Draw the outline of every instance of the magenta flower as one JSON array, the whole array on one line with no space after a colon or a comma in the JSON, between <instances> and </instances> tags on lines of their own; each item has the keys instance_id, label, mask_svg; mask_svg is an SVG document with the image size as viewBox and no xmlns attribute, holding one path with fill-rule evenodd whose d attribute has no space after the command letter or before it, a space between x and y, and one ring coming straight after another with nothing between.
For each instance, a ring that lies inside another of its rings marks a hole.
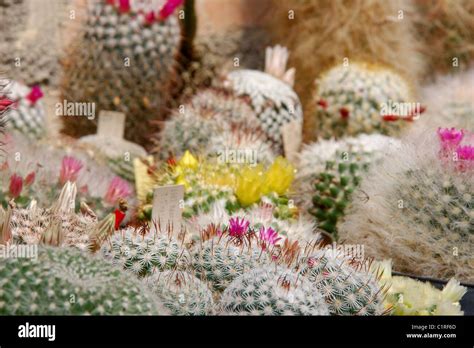
<instances>
[{"instance_id":1,"label":"magenta flower","mask_svg":"<svg viewBox=\"0 0 474 348\"><path fill-rule=\"evenodd\" d=\"M13 174L10 178L9 192L12 198L17 198L21 193L23 186L23 181L22 177L16 174Z\"/></svg>"},{"instance_id":2,"label":"magenta flower","mask_svg":"<svg viewBox=\"0 0 474 348\"><path fill-rule=\"evenodd\" d=\"M275 245L280 239L281 241L281 237L278 237L278 233L270 227L266 228L262 226L259 232L259 238L263 249L265 250L267 246L271 245Z\"/></svg>"},{"instance_id":3,"label":"magenta flower","mask_svg":"<svg viewBox=\"0 0 474 348\"><path fill-rule=\"evenodd\" d=\"M468 161L474 161L474 147L472 146L467 146L459 146L456 150L457 156L459 160Z\"/></svg>"},{"instance_id":4,"label":"magenta flower","mask_svg":"<svg viewBox=\"0 0 474 348\"><path fill-rule=\"evenodd\" d=\"M155 20L156 19L155 14L153 11L148 12L145 16L145 20L147 24L152 24Z\"/></svg>"},{"instance_id":5,"label":"magenta flower","mask_svg":"<svg viewBox=\"0 0 474 348\"><path fill-rule=\"evenodd\" d=\"M229 221L229 235L233 237L237 237L239 238L245 235L249 228L249 221L247 221L243 218L240 219L240 221L238 217L236 218L231 218Z\"/></svg>"},{"instance_id":6,"label":"magenta flower","mask_svg":"<svg viewBox=\"0 0 474 348\"><path fill-rule=\"evenodd\" d=\"M161 19L165 19L169 17L175 10L177 7L181 6L184 1L185 0L167 0L167 1L160 11L159 14Z\"/></svg>"},{"instance_id":7,"label":"magenta flower","mask_svg":"<svg viewBox=\"0 0 474 348\"><path fill-rule=\"evenodd\" d=\"M443 148L451 148L460 144L464 136L464 131L462 130L456 130L455 128L447 129L438 128L438 134L442 144Z\"/></svg>"},{"instance_id":8,"label":"magenta flower","mask_svg":"<svg viewBox=\"0 0 474 348\"><path fill-rule=\"evenodd\" d=\"M32 87L32 88L28 95L27 94L26 99L28 99L32 105L36 104L37 101L42 98L44 94L43 93L40 87L41 86L36 85Z\"/></svg>"},{"instance_id":9,"label":"magenta flower","mask_svg":"<svg viewBox=\"0 0 474 348\"><path fill-rule=\"evenodd\" d=\"M120 198L126 198L132 194L132 190L131 186L128 182L124 180L119 177L114 177L110 183L108 187L107 191L104 197L104 199L107 203L111 205L115 205Z\"/></svg>"},{"instance_id":10,"label":"magenta flower","mask_svg":"<svg viewBox=\"0 0 474 348\"><path fill-rule=\"evenodd\" d=\"M125 13L129 12L131 8L130 4L130 0L119 0L119 12L124 13Z\"/></svg>"},{"instance_id":11,"label":"magenta flower","mask_svg":"<svg viewBox=\"0 0 474 348\"><path fill-rule=\"evenodd\" d=\"M77 180L78 173L82 169L83 165L81 161L71 156L65 156L62 161L59 180L60 184L63 185L68 181L72 181L73 182Z\"/></svg>"}]
</instances>

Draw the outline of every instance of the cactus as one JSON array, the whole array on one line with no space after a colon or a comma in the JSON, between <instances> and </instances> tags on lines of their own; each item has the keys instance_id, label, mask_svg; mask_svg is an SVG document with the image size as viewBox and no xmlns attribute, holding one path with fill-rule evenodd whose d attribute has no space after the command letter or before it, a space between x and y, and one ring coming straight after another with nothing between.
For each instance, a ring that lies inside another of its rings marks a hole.
<instances>
[{"instance_id":1,"label":"cactus","mask_svg":"<svg viewBox=\"0 0 474 348\"><path fill-rule=\"evenodd\" d=\"M298 122L302 122L302 111L300 102L297 95L289 85L275 77L260 71L243 69L230 72L226 77L224 84L230 90L238 97L246 97L250 99L250 105L258 118L262 129L269 139L272 145L277 153L283 153L283 141L281 131L282 126L294 121Z\"/></svg>"},{"instance_id":2,"label":"cactus","mask_svg":"<svg viewBox=\"0 0 474 348\"><path fill-rule=\"evenodd\" d=\"M32 89L17 82L11 82L2 93L5 93L0 98L6 97L15 102L11 108L7 116L7 124L9 128L19 132L31 139L36 140L43 136L45 124L45 112L43 104L41 100L43 94L39 86L34 86Z\"/></svg>"},{"instance_id":3,"label":"cactus","mask_svg":"<svg viewBox=\"0 0 474 348\"><path fill-rule=\"evenodd\" d=\"M337 153L334 161L328 161L326 164L326 170L318 175L314 182L314 186L313 207L308 211L318 220L318 227L332 234L337 238L337 224L340 218L344 216L345 209L349 204L353 193L360 184L361 177L369 168L371 161L370 155L365 153L361 154L343 152L345 153Z\"/></svg>"},{"instance_id":4,"label":"cactus","mask_svg":"<svg viewBox=\"0 0 474 348\"><path fill-rule=\"evenodd\" d=\"M250 270L233 281L222 294L220 304L222 308L222 314L245 315L284 315L288 316L295 315L329 315L329 309L323 298L314 288L310 281L294 272L290 270L272 265L268 265Z\"/></svg>"},{"instance_id":5,"label":"cactus","mask_svg":"<svg viewBox=\"0 0 474 348\"><path fill-rule=\"evenodd\" d=\"M0 259L0 314L5 315L145 315L169 314L166 309L146 287L133 277L99 258L71 249L40 247L37 251L37 257L31 258L17 258L9 257Z\"/></svg>"},{"instance_id":6,"label":"cactus","mask_svg":"<svg viewBox=\"0 0 474 348\"><path fill-rule=\"evenodd\" d=\"M301 275L310 281L324 298L329 307L329 310L332 315L379 315L384 314L385 310L383 302L384 298L384 288L378 284L376 277L371 273L363 268L354 267L349 258L333 250L319 250L298 260L298 268Z\"/></svg>"},{"instance_id":7,"label":"cactus","mask_svg":"<svg viewBox=\"0 0 474 348\"><path fill-rule=\"evenodd\" d=\"M158 136L157 146L155 150L161 157L165 158L171 154L178 157L182 156L186 150L201 154L212 154L213 150L222 151L213 140L217 136L227 138L233 127L247 127L246 134L255 133L263 143L267 138L258 131L258 121L250 106L244 98L235 98L226 91L214 88L200 91L185 104L179 107L173 114L170 119L164 122L163 128Z\"/></svg>"},{"instance_id":8,"label":"cactus","mask_svg":"<svg viewBox=\"0 0 474 348\"><path fill-rule=\"evenodd\" d=\"M165 272L156 273L147 278L146 281L153 293L158 296L159 300L170 310L172 315L181 315L200 316L213 314L214 308L214 303L212 293L205 282L201 281L192 274L188 272L172 271L163 271Z\"/></svg>"},{"instance_id":9,"label":"cactus","mask_svg":"<svg viewBox=\"0 0 474 348\"><path fill-rule=\"evenodd\" d=\"M111 110L123 112L127 115L125 131L125 138L142 145L148 142L149 125L148 121L161 115L167 102L168 86L176 71L176 58L180 42L180 29L177 16L167 10L177 2L168 0L161 10L144 1L135 1L130 5L129 1L121 1L119 6L109 1L99 1L91 7L82 39L71 51L65 63L65 78L62 83L63 98L71 102L95 102L98 110ZM94 132L96 120L91 121L83 117L63 117L63 130L66 134L75 136L88 134Z\"/></svg>"},{"instance_id":10,"label":"cactus","mask_svg":"<svg viewBox=\"0 0 474 348\"><path fill-rule=\"evenodd\" d=\"M130 271L140 277L145 277L155 271L160 272L166 270L182 269L185 265L186 261L186 255L184 250L178 240L169 233L163 233L159 231L154 232L147 229L143 230L141 229L127 228L114 233L102 246L101 253L105 258L109 259L115 264L119 265L125 269Z\"/></svg>"},{"instance_id":11,"label":"cactus","mask_svg":"<svg viewBox=\"0 0 474 348\"><path fill-rule=\"evenodd\" d=\"M314 136L321 138L352 136L363 133L379 133L393 135L399 134L404 126L413 121L422 112L424 108L414 108L405 111L397 106L413 102L413 98L410 84L400 75L390 69L379 66L362 63L351 63L347 66L335 66L320 75L316 82L315 103L315 119Z\"/></svg>"},{"instance_id":12,"label":"cactus","mask_svg":"<svg viewBox=\"0 0 474 348\"><path fill-rule=\"evenodd\" d=\"M362 180L361 189L369 199L364 201L354 200L339 230L340 237L350 243L365 243L367 255L378 258L392 258L396 270L418 275L443 278L455 277L461 280L473 281L472 249L474 248L472 234L474 223L474 197L472 193L474 188L474 153L472 143L472 136L469 132L452 129L438 130L438 136L430 132L421 137L407 139L401 148L391 151L381 163L373 166L367 177Z\"/></svg>"}]
</instances>

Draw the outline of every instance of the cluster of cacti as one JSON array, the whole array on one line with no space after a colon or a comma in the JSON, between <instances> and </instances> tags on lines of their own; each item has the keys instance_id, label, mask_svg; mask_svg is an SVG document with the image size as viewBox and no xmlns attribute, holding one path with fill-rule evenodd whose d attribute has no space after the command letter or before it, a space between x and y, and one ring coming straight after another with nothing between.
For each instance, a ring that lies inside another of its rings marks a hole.
<instances>
[{"instance_id":1,"label":"cluster of cacti","mask_svg":"<svg viewBox=\"0 0 474 348\"><path fill-rule=\"evenodd\" d=\"M329 309L323 298L314 288L310 281L300 275L296 272L274 265L266 265L252 269L235 279L226 289L223 293L220 304L222 314L229 315L266 315L270 316L281 315L329 315Z\"/></svg>"},{"instance_id":2,"label":"cluster of cacti","mask_svg":"<svg viewBox=\"0 0 474 348\"><path fill-rule=\"evenodd\" d=\"M45 0L27 0L23 1L7 1L7 7L2 7L3 1L0 5L4 10L0 13L0 21L2 25L2 31L10 32L5 43L0 44L0 70L5 71L16 79L29 85L39 83L56 82L59 70L59 60L61 53L60 26L66 21L69 14L67 0L59 0L52 2Z\"/></svg>"},{"instance_id":3,"label":"cluster of cacti","mask_svg":"<svg viewBox=\"0 0 474 348\"><path fill-rule=\"evenodd\" d=\"M315 288L324 298L329 307L330 313L334 315L381 315L390 308L385 308L383 303L385 292L384 288L378 284L376 276L367 270L361 265L351 259L351 258L335 250L327 249L322 249L303 257L298 263L299 274L308 279L315 287Z\"/></svg>"},{"instance_id":4,"label":"cluster of cacti","mask_svg":"<svg viewBox=\"0 0 474 348\"><path fill-rule=\"evenodd\" d=\"M387 294L385 298L385 305L392 308L391 315L420 315L424 316L429 315L464 315L459 302L467 291L466 287L460 285L458 281L453 278L441 289L436 288L428 282L421 281L404 276L396 276L392 275L391 264L390 260L380 262L376 262L372 266L376 272L382 272L379 282L387 288Z\"/></svg>"},{"instance_id":5,"label":"cluster of cacti","mask_svg":"<svg viewBox=\"0 0 474 348\"><path fill-rule=\"evenodd\" d=\"M355 199L339 229L340 238L350 243L361 243L365 244L367 254L379 258L392 258L395 270L413 274L444 278L456 277L461 280L473 281L474 267L472 262L474 214L474 174L474 151L471 132L452 129L440 129L437 133L429 132L423 136L405 140L401 147L390 152L381 163L373 166L371 171L362 181L361 190L368 199Z\"/></svg>"},{"instance_id":6,"label":"cluster of cacti","mask_svg":"<svg viewBox=\"0 0 474 348\"><path fill-rule=\"evenodd\" d=\"M155 273L146 279L148 285L154 294L158 296L159 300L169 309L172 315L190 315L195 316L212 315L214 312L214 304L213 295L207 284L199 279L191 273L182 271L171 270L162 272Z\"/></svg>"},{"instance_id":7,"label":"cluster of cacti","mask_svg":"<svg viewBox=\"0 0 474 348\"><path fill-rule=\"evenodd\" d=\"M84 30L82 40L73 47L64 65L65 77L62 83L63 98L71 102L85 102L96 103L96 111L105 110L121 111L127 115L125 133L126 139L145 145L149 139L149 121L161 115L167 103L167 87L176 72L175 64L180 42L180 28L175 9L182 1L167 0L160 8L157 4L144 1L104 1L96 3L91 7ZM76 136L92 133L95 128L95 120L89 120L84 117L62 117L65 134Z\"/></svg>"},{"instance_id":8,"label":"cluster of cacti","mask_svg":"<svg viewBox=\"0 0 474 348\"><path fill-rule=\"evenodd\" d=\"M115 233L102 245L101 254L106 258L125 269L130 271L140 277L144 277L153 273L168 270L182 269L186 262L186 252L177 238L172 235L171 231L165 232L160 231L158 226L153 226L150 228L126 228ZM156 231L152 229L156 227Z\"/></svg>"},{"instance_id":9,"label":"cluster of cacti","mask_svg":"<svg viewBox=\"0 0 474 348\"><path fill-rule=\"evenodd\" d=\"M7 117L7 122L8 128L19 132L31 139L35 140L43 136L45 132L45 110L41 99L43 96L43 92L39 86L35 86L30 88L18 82L11 81L1 93L0 98L7 98L14 102Z\"/></svg>"},{"instance_id":10,"label":"cluster of cacti","mask_svg":"<svg viewBox=\"0 0 474 348\"><path fill-rule=\"evenodd\" d=\"M0 259L0 314L5 315L156 315L168 314L168 310L163 305L146 287L131 275L125 273L102 259L93 256L76 250L63 248L38 247L37 254L30 257L9 257Z\"/></svg>"},{"instance_id":11,"label":"cluster of cacti","mask_svg":"<svg viewBox=\"0 0 474 348\"><path fill-rule=\"evenodd\" d=\"M206 155L216 155L227 150L253 150L256 146L251 141L259 142L261 148L256 148L262 152L256 152L259 158L265 159L273 157L272 150L265 146L266 136L259 131L259 125L255 115L245 98L234 97L228 91L217 89L206 89L196 94L185 104L178 107L169 120L165 121L158 137L156 150L160 156L165 157L171 155L179 157L183 155L185 151ZM253 140L240 144L241 139L245 140L246 136Z\"/></svg>"},{"instance_id":12,"label":"cluster of cacti","mask_svg":"<svg viewBox=\"0 0 474 348\"><path fill-rule=\"evenodd\" d=\"M249 98L251 107L258 118L262 129L269 139L276 152L282 154L284 149L283 145L282 127L292 122L302 123L302 108L298 97L290 85L283 81L267 73L255 70L247 70L243 69L230 72L225 78L224 85L232 91L236 96ZM295 134L296 140L299 134Z\"/></svg>"},{"instance_id":13,"label":"cluster of cacti","mask_svg":"<svg viewBox=\"0 0 474 348\"><path fill-rule=\"evenodd\" d=\"M414 102L411 85L407 80L393 70L381 66L364 63L349 62L345 64L337 65L322 73L316 81L316 91L314 97L315 109L314 120L314 136L321 138L352 136L362 133L398 134L403 127L417 119L424 109Z\"/></svg>"}]
</instances>

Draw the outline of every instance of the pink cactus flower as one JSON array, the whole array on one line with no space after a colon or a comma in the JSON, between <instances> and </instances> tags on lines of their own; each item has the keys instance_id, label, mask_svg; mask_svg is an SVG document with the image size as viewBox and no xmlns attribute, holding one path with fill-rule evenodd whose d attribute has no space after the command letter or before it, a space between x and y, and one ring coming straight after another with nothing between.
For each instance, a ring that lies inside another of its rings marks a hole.
<instances>
[{"instance_id":1,"label":"pink cactus flower","mask_svg":"<svg viewBox=\"0 0 474 348\"><path fill-rule=\"evenodd\" d=\"M5 97L1 96L0 97L0 115L5 111L9 109L15 102Z\"/></svg>"},{"instance_id":2,"label":"pink cactus flower","mask_svg":"<svg viewBox=\"0 0 474 348\"><path fill-rule=\"evenodd\" d=\"M68 181L72 181L72 182L76 181L80 170L82 169L83 165L81 161L71 156L65 156L62 161L59 180L60 184L63 185Z\"/></svg>"},{"instance_id":3,"label":"pink cactus flower","mask_svg":"<svg viewBox=\"0 0 474 348\"><path fill-rule=\"evenodd\" d=\"M155 13L152 11L148 12L145 16L145 20L147 24L152 24L156 19Z\"/></svg>"},{"instance_id":4,"label":"pink cactus flower","mask_svg":"<svg viewBox=\"0 0 474 348\"><path fill-rule=\"evenodd\" d=\"M44 95L40 87L41 86L36 85L32 87L32 88L28 95L27 94L26 99L28 99L32 105L36 104L36 102L44 96Z\"/></svg>"},{"instance_id":5,"label":"pink cactus flower","mask_svg":"<svg viewBox=\"0 0 474 348\"><path fill-rule=\"evenodd\" d=\"M167 1L160 11L159 14L161 19L165 19L169 17L175 10L177 7L181 6L184 1L185 0L167 0Z\"/></svg>"},{"instance_id":6,"label":"pink cactus flower","mask_svg":"<svg viewBox=\"0 0 474 348\"><path fill-rule=\"evenodd\" d=\"M259 232L259 237L261 245L264 250L269 246L275 245L280 239L281 241L281 237L278 237L278 233L275 230L270 227L266 228L262 226Z\"/></svg>"},{"instance_id":7,"label":"pink cactus flower","mask_svg":"<svg viewBox=\"0 0 474 348\"><path fill-rule=\"evenodd\" d=\"M230 236L239 238L244 236L248 231L250 223L243 218L239 219L238 217L236 218L231 218L229 221L229 234Z\"/></svg>"},{"instance_id":8,"label":"pink cactus flower","mask_svg":"<svg viewBox=\"0 0 474 348\"><path fill-rule=\"evenodd\" d=\"M467 146L459 146L456 150L457 155L459 160L468 161L474 161L474 147L472 146Z\"/></svg>"},{"instance_id":9,"label":"pink cactus flower","mask_svg":"<svg viewBox=\"0 0 474 348\"><path fill-rule=\"evenodd\" d=\"M464 136L464 131L462 130L457 130L454 128L449 129L447 128L445 129L439 128L437 132L442 144L443 148L452 148L460 144Z\"/></svg>"},{"instance_id":10,"label":"pink cactus flower","mask_svg":"<svg viewBox=\"0 0 474 348\"><path fill-rule=\"evenodd\" d=\"M126 198L132 194L132 190L131 186L128 182L124 180L119 177L114 177L110 183L108 187L107 191L104 197L104 199L107 203L111 205L115 205L120 198Z\"/></svg>"},{"instance_id":11,"label":"pink cactus flower","mask_svg":"<svg viewBox=\"0 0 474 348\"><path fill-rule=\"evenodd\" d=\"M23 181L22 177L16 174L13 174L10 178L9 192L12 198L17 198L21 193L23 186Z\"/></svg>"}]
</instances>

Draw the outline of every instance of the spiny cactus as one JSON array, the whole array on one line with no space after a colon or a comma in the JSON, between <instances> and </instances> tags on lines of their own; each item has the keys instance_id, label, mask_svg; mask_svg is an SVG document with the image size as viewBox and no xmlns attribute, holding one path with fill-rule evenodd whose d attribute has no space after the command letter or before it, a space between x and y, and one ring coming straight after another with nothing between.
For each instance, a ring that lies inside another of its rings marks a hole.
<instances>
[{"instance_id":1,"label":"spiny cactus","mask_svg":"<svg viewBox=\"0 0 474 348\"><path fill-rule=\"evenodd\" d=\"M300 102L298 97L290 85L270 75L260 71L243 69L230 72L225 78L224 85L232 91L236 96L249 98L251 107L259 119L261 127L271 142L274 148L277 153L283 153L283 141L281 131L281 127L293 121L302 122L302 111Z\"/></svg>"},{"instance_id":2,"label":"spiny cactus","mask_svg":"<svg viewBox=\"0 0 474 348\"><path fill-rule=\"evenodd\" d=\"M329 315L329 309L323 298L314 288L310 281L294 272L288 269L273 265L268 265L250 270L237 278L231 283L223 293L221 299L220 304L222 308L222 313L228 315L284 315L288 316L295 315Z\"/></svg>"},{"instance_id":3,"label":"spiny cactus","mask_svg":"<svg viewBox=\"0 0 474 348\"><path fill-rule=\"evenodd\" d=\"M398 134L402 128L416 119L423 110L415 105L408 111L403 110L398 106L414 102L410 85L402 76L387 68L363 63L351 63L347 66L337 65L323 73L316 81L315 104L315 119L314 136L321 138L352 136L362 133Z\"/></svg>"},{"instance_id":4,"label":"spiny cactus","mask_svg":"<svg viewBox=\"0 0 474 348\"><path fill-rule=\"evenodd\" d=\"M35 86L30 88L17 82L12 82L3 90L4 95L0 95L0 99L6 97L14 102L7 116L7 126L12 129L17 131L23 134L29 138L35 140L43 136L45 124L45 112L43 104L41 100L43 94L39 86Z\"/></svg>"},{"instance_id":5,"label":"spiny cactus","mask_svg":"<svg viewBox=\"0 0 474 348\"><path fill-rule=\"evenodd\" d=\"M171 9L181 2L168 1L160 8L144 1L108 1L102 0L93 5L89 12L82 39L76 46L72 48L65 63L65 77L62 83L63 98L71 102L96 102L96 111L105 110L121 111L127 115L125 133L125 138L143 145L149 141L149 121L157 117L163 117L163 111L167 103L169 83L176 73L176 58L180 42L180 29L177 17ZM63 117L62 121L64 126L63 130L66 134L75 136L93 133L96 122L82 117Z\"/></svg>"},{"instance_id":6,"label":"spiny cactus","mask_svg":"<svg viewBox=\"0 0 474 348\"><path fill-rule=\"evenodd\" d=\"M243 127L252 128L253 133L260 135L261 140L266 142L266 138L263 134L259 134L259 129L258 121L253 111L244 98L235 98L226 91L219 89L207 89L198 93L189 100L189 102L178 107L169 120L165 121L162 130L158 136L157 146L156 150L161 157L165 158L171 154L178 157L183 155L186 150L190 151L194 153L205 154L211 153L212 150L223 151L225 148L218 149L213 141L216 136L226 136L231 131L233 127Z\"/></svg>"},{"instance_id":7,"label":"spiny cactus","mask_svg":"<svg viewBox=\"0 0 474 348\"><path fill-rule=\"evenodd\" d=\"M461 280L473 281L474 267L472 260L474 221L474 174L474 156L472 136L469 132L452 129L438 130L438 135L431 132L415 139L407 139L401 148L390 152L384 161L374 166L367 177L362 180L361 189L369 200L354 200L339 230L340 237L350 243L364 243L368 255L377 258L393 258L394 269L412 274L443 278L455 277Z\"/></svg>"},{"instance_id":8,"label":"spiny cactus","mask_svg":"<svg viewBox=\"0 0 474 348\"><path fill-rule=\"evenodd\" d=\"M159 232L161 231L153 232L146 228L142 229L127 228L114 233L102 246L101 253L105 258L109 259L115 264L119 265L125 269L130 271L138 276L143 277L149 275L155 271L160 272L166 270L180 269L184 267L186 262L186 254L184 249L179 241L169 233Z\"/></svg>"},{"instance_id":9,"label":"spiny cactus","mask_svg":"<svg viewBox=\"0 0 474 348\"><path fill-rule=\"evenodd\" d=\"M1 258L0 263L0 314L5 315L148 315L168 314L167 310L147 288L137 279L99 258L71 249L40 247L37 251L37 257L31 258Z\"/></svg>"},{"instance_id":10,"label":"spiny cactus","mask_svg":"<svg viewBox=\"0 0 474 348\"><path fill-rule=\"evenodd\" d=\"M329 307L329 311L333 315L382 315L385 311L383 302L385 293L383 288L379 285L375 276L367 270L357 268L352 265L350 259L336 251L322 249L302 258L298 263L299 274L307 278L324 298Z\"/></svg>"},{"instance_id":11,"label":"spiny cactus","mask_svg":"<svg viewBox=\"0 0 474 348\"><path fill-rule=\"evenodd\" d=\"M192 274L188 272L172 271L163 271L165 272L155 273L146 279L146 282L152 291L163 303L171 312L172 315L189 315L194 316L211 315L214 311L214 303L212 293L205 282L200 280Z\"/></svg>"}]
</instances>

